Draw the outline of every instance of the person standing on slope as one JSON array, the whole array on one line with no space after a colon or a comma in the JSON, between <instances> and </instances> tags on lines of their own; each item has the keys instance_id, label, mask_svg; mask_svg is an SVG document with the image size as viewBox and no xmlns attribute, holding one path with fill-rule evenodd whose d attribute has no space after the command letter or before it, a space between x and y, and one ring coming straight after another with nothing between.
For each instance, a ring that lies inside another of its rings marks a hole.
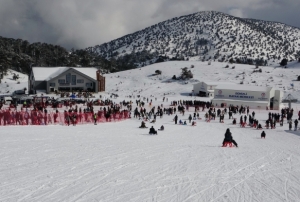
<instances>
[{"instance_id":1,"label":"person standing on slope","mask_svg":"<svg viewBox=\"0 0 300 202\"><path fill-rule=\"evenodd\" d=\"M178 118L178 116L176 114L174 118L175 124L177 124Z\"/></svg>"},{"instance_id":2,"label":"person standing on slope","mask_svg":"<svg viewBox=\"0 0 300 202\"><path fill-rule=\"evenodd\" d=\"M189 118L189 123L191 123L192 117L190 113L188 120Z\"/></svg>"}]
</instances>

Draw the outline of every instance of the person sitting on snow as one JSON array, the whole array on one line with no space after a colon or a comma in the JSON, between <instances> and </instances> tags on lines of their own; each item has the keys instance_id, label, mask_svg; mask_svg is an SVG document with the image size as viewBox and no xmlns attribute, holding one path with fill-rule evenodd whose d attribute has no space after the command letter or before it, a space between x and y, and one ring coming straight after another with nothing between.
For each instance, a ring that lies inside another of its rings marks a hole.
<instances>
[{"instance_id":1,"label":"person sitting on snow","mask_svg":"<svg viewBox=\"0 0 300 202\"><path fill-rule=\"evenodd\" d=\"M266 136L266 135L265 131L262 131L261 136L261 138L265 138Z\"/></svg>"},{"instance_id":2,"label":"person sitting on snow","mask_svg":"<svg viewBox=\"0 0 300 202\"><path fill-rule=\"evenodd\" d=\"M163 131L164 130L164 126L163 125L160 127L161 128L157 130Z\"/></svg>"},{"instance_id":3,"label":"person sitting on snow","mask_svg":"<svg viewBox=\"0 0 300 202\"><path fill-rule=\"evenodd\" d=\"M157 131L155 130L153 126L152 126L149 131L149 134L152 135L157 135Z\"/></svg>"},{"instance_id":4,"label":"person sitting on snow","mask_svg":"<svg viewBox=\"0 0 300 202\"><path fill-rule=\"evenodd\" d=\"M261 124L258 124L257 129L262 129L262 128Z\"/></svg>"},{"instance_id":5,"label":"person sitting on snow","mask_svg":"<svg viewBox=\"0 0 300 202\"><path fill-rule=\"evenodd\" d=\"M233 122L233 125L236 125L236 119L234 117L232 124Z\"/></svg>"},{"instance_id":6,"label":"person sitting on snow","mask_svg":"<svg viewBox=\"0 0 300 202\"><path fill-rule=\"evenodd\" d=\"M143 122L142 120L141 125L139 128L147 128L144 121Z\"/></svg>"},{"instance_id":7,"label":"person sitting on snow","mask_svg":"<svg viewBox=\"0 0 300 202\"><path fill-rule=\"evenodd\" d=\"M238 146L238 145L235 141L234 139L233 141L232 135L229 128L227 128L225 135L225 137L223 141L223 145L222 143L223 147L225 144L225 142L232 142L237 148Z\"/></svg>"},{"instance_id":8,"label":"person sitting on snow","mask_svg":"<svg viewBox=\"0 0 300 202\"><path fill-rule=\"evenodd\" d=\"M180 120L179 119L179 124L182 125L184 123Z\"/></svg>"},{"instance_id":9,"label":"person sitting on snow","mask_svg":"<svg viewBox=\"0 0 300 202\"><path fill-rule=\"evenodd\" d=\"M192 123L192 126L196 126L196 122L194 120Z\"/></svg>"},{"instance_id":10,"label":"person sitting on snow","mask_svg":"<svg viewBox=\"0 0 300 202\"><path fill-rule=\"evenodd\" d=\"M188 122L184 121L183 125L187 125L187 123Z\"/></svg>"}]
</instances>

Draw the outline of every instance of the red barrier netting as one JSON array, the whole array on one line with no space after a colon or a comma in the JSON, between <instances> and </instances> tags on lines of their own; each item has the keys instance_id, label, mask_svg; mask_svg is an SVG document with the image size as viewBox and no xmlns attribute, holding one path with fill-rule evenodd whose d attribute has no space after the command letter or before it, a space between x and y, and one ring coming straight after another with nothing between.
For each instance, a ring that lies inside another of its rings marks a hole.
<instances>
[{"instance_id":1,"label":"red barrier netting","mask_svg":"<svg viewBox=\"0 0 300 202\"><path fill-rule=\"evenodd\" d=\"M0 126L15 125L68 125L87 124L91 124L95 123L96 118L96 123L111 122L115 122L124 120L130 118L129 112L125 110L118 112L109 114L102 111L98 111L96 116L90 112L83 113L75 112L54 112L44 113L40 111L20 111L4 110L0 110Z\"/></svg>"}]
</instances>

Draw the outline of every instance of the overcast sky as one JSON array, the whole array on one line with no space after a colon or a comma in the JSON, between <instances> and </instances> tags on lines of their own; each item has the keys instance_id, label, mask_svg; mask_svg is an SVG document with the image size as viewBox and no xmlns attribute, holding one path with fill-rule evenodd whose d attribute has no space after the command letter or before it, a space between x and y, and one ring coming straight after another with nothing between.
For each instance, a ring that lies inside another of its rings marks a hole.
<instances>
[{"instance_id":1,"label":"overcast sky","mask_svg":"<svg viewBox=\"0 0 300 202\"><path fill-rule=\"evenodd\" d=\"M300 28L300 0L200 0L95 0L0 0L0 36L14 38L19 38L27 40L30 42L45 42L60 45L66 48L85 48L91 46L98 45L134 32L168 19L201 11L220 11L234 16L282 22Z\"/></svg>"}]
</instances>

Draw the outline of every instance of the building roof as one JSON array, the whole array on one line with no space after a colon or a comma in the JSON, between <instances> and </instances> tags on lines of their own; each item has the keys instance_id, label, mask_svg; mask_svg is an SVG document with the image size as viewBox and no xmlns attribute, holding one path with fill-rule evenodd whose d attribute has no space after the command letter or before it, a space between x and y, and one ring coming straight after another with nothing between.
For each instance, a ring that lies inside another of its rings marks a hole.
<instances>
[{"instance_id":1,"label":"building roof","mask_svg":"<svg viewBox=\"0 0 300 202\"><path fill-rule=\"evenodd\" d=\"M86 75L91 78L97 81L96 74L97 69L93 67L52 67L33 67L32 70L36 81L46 81L50 80L55 77L70 69L74 69L81 73Z\"/></svg>"},{"instance_id":2,"label":"building roof","mask_svg":"<svg viewBox=\"0 0 300 202\"><path fill-rule=\"evenodd\" d=\"M243 91L241 90L248 91L265 91L263 92L269 91L273 88L272 87L268 87L254 86L238 85L220 85L216 86L215 90L220 90L218 89L224 90L222 89L229 90L239 90Z\"/></svg>"},{"instance_id":3,"label":"building roof","mask_svg":"<svg viewBox=\"0 0 300 202\"><path fill-rule=\"evenodd\" d=\"M225 82L211 81L202 81L208 85L212 85L210 86L217 85L215 86L222 85L236 85L236 84L229 82Z\"/></svg>"}]
</instances>

